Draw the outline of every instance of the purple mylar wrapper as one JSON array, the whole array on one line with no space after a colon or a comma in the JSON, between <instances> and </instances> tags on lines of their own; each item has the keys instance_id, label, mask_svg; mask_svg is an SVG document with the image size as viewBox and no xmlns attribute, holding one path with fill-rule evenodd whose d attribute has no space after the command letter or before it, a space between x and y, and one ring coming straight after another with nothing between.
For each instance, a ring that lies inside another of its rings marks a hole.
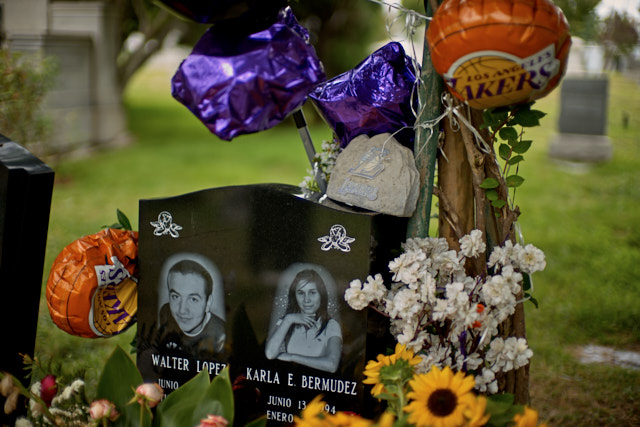
<instances>
[{"instance_id":1,"label":"purple mylar wrapper","mask_svg":"<svg viewBox=\"0 0 640 427\"><path fill-rule=\"evenodd\" d=\"M393 133L407 126L412 127L416 121L411 106L411 96L416 78L414 68L410 59L406 56L402 45L396 42L391 42L373 53L353 69L318 85L309 95L320 114L335 133L343 148L355 137L362 134L372 136L386 132ZM412 129L406 129L396 134L396 139L407 146L412 142L414 133Z\"/></svg>"},{"instance_id":2,"label":"purple mylar wrapper","mask_svg":"<svg viewBox=\"0 0 640 427\"><path fill-rule=\"evenodd\" d=\"M196 44L192 52L180 65L172 80L172 95L205 124L209 130L223 140L230 140L239 135L253 133L268 129L281 122L292 112L302 106L312 88L325 79L323 67L308 39L308 33L296 20L290 8L286 7L281 12L276 23L264 30L242 38L233 38L223 32L217 33L215 26L209 29Z\"/></svg>"}]
</instances>

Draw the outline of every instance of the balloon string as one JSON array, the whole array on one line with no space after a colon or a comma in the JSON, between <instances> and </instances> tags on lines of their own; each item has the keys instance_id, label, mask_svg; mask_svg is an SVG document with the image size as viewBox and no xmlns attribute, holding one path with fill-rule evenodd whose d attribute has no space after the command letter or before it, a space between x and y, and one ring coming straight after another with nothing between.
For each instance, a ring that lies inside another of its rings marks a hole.
<instances>
[{"instance_id":1,"label":"balloon string","mask_svg":"<svg viewBox=\"0 0 640 427\"><path fill-rule=\"evenodd\" d=\"M441 102L444 107L444 112L434 119L421 122L415 124L414 128L421 128L427 130L429 133L425 141L432 137L435 128L443 118L448 117L451 124L451 128L455 131L460 128L460 122L470 130L474 134L476 141L477 148L486 153L491 155L491 148L484 140L480 133L465 116L460 107L465 107L466 105L453 106L451 100L451 95L447 93L443 93ZM417 157L421 154L426 145L427 144L423 144L415 155Z\"/></svg>"},{"instance_id":2,"label":"balloon string","mask_svg":"<svg viewBox=\"0 0 640 427\"><path fill-rule=\"evenodd\" d=\"M416 11L411 9L406 8L400 4L394 3L389 3L383 0L366 0L368 1L383 6L387 7L390 11L394 9L400 12L400 14L404 14L412 16L412 19L421 19L427 21L431 20L431 18Z\"/></svg>"},{"instance_id":3,"label":"balloon string","mask_svg":"<svg viewBox=\"0 0 640 427\"><path fill-rule=\"evenodd\" d=\"M392 27L404 17L404 30L406 38L410 41L412 53L410 59L416 72L416 76L410 97L410 108L416 118L420 116L426 105L418 99L418 109L414 108L419 85L423 84L421 77L421 67L417 59L414 41L414 36L418 27L426 21L430 21L432 18L396 3L390 3L384 0L366 0L388 8L389 12L386 24L387 35L392 39ZM415 154L417 158L427 146L426 142L434 135L434 129L444 117L449 117L452 129L456 132L460 127L460 122L470 130L475 138L476 146L484 153L491 154L491 149L478 130L470 122L460 107L467 105L453 106L450 94L444 93L441 101L444 108L443 114L434 119L417 123L413 127L405 126L393 133L392 137L401 131L410 128L414 129L421 128L429 132L428 137ZM391 13L393 11L398 11L395 15Z\"/></svg>"}]
</instances>

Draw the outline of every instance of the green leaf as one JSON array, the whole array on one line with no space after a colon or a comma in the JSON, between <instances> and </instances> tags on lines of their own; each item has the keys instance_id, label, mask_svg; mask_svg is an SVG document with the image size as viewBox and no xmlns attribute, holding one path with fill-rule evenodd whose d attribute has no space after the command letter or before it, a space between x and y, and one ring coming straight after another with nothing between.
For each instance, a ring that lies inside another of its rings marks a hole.
<instances>
[{"instance_id":1,"label":"green leaf","mask_svg":"<svg viewBox=\"0 0 640 427\"><path fill-rule=\"evenodd\" d=\"M129 405L128 402L133 398L135 389L144 382L134 362L130 357L122 348L118 346L114 350L106 362L99 379L96 396L97 399L106 399L115 404L121 415L113 424L115 426L139 426L140 410L140 405L136 404ZM145 425L150 425L150 420L147 414L145 418Z\"/></svg>"},{"instance_id":2,"label":"green leaf","mask_svg":"<svg viewBox=\"0 0 640 427\"><path fill-rule=\"evenodd\" d=\"M507 163L510 165L514 165L524 160L524 157L521 155L517 155L509 159Z\"/></svg>"},{"instance_id":3,"label":"green leaf","mask_svg":"<svg viewBox=\"0 0 640 427\"><path fill-rule=\"evenodd\" d=\"M501 139L509 141L514 141L518 139L518 133L515 128L514 128L510 126L506 126L502 128L501 128L498 134Z\"/></svg>"},{"instance_id":4,"label":"green leaf","mask_svg":"<svg viewBox=\"0 0 640 427\"><path fill-rule=\"evenodd\" d=\"M507 119L508 115L508 111L498 111L494 109L488 109L483 111L483 121L484 127L494 127L498 126Z\"/></svg>"},{"instance_id":5,"label":"green leaf","mask_svg":"<svg viewBox=\"0 0 640 427\"><path fill-rule=\"evenodd\" d=\"M188 419L190 425L199 425L201 420L210 415L221 415L227 419L232 426L234 415L234 406L233 393L228 368L225 369L209 383L209 373L204 369L196 376L173 392L158 406L154 425L161 427L181 425Z\"/></svg>"},{"instance_id":6,"label":"green leaf","mask_svg":"<svg viewBox=\"0 0 640 427\"><path fill-rule=\"evenodd\" d=\"M511 154L512 148L507 144L502 143L504 144L500 144L499 149L499 155L502 159L507 160L508 160Z\"/></svg>"},{"instance_id":7,"label":"green leaf","mask_svg":"<svg viewBox=\"0 0 640 427\"><path fill-rule=\"evenodd\" d=\"M209 414L220 415L227 419L230 425L233 425L234 413L234 405L233 392L229 374L229 368L225 367L212 381L201 401L198 405L194 413L192 420L192 425L198 425L201 419L205 418ZM215 405L219 405L218 409Z\"/></svg>"},{"instance_id":8,"label":"green leaf","mask_svg":"<svg viewBox=\"0 0 640 427\"><path fill-rule=\"evenodd\" d=\"M511 393L503 393L499 394L494 394L489 396L488 399L487 406L496 405L496 408L502 408L503 411L508 409L513 405L515 400L515 396Z\"/></svg>"},{"instance_id":9,"label":"green leaf","mask_svg":"<svg viewBox=\"0 0 640 427\"><path fill-rule=\"evenodd\" d=\"M202 370L194 377L174 391L169 394L157 407L154 425L159 426L166 426L179 425L186 420L191 420L195 410L201 399L205 394L210 384L207 370Z\"/></svg>"},{"instance_id":10,"label":"green leaf","mask_svg":"<svg viewBox=\"0 0 640 427\"><path fill-rule=\"evenodd\" d=\"M499 196L497 191L493 189L491 189L486 191L486 195L487 199L493 202L499 199Z\"/></svg>"},{"instance_id":11,"label":"green leaf","mask_svg":"<svg viewBox=\"0 0 640 427\"><path fill-rule=\"evenodd\" d=\"M528 151L533 141L529 140L521 140L511 144L514 152L519 154L523 154L527 151Z\"/></svg>"},{"instance_id":12,"label":"green leaf","mask_svg":"<svg viewBox=\"0 0 640 427\"><path fill-rule=\"evenodd\" d=\"M122 226L125 230L132 230L131 224L128 218L123 212L118 209L117 210L117 217L118 221Z\"/></svg>"},{"instance_id":13,"label":"green leaf","mask_svg":"<svg viewBox=\"0 0 640 427\"><path fill-rule=\"evenodd\" d=\"M506 202L506 201L499 199L491 202L492 206L499 209L505 206Z\"/></svg>"},{"instance_id":14,"label":"green leaf","mask_svg":"<svg viewBox=\"0 0 640 427\"><path fill-rule=\"evenodd\" d=\"M523 127L534 127L540 125L539 119L545 116L546 113L536 110L525 109L523 110L519 110L515 113L513 118L510 124L515 124L519 125Z\"/></svg>"},{"instance_id":15,"label":"green leaf","mask_svg":"<svg viewBox=\"0 0 640 427\"><path fill-rule=\"evenodd\" d=\"M512 188L519 187L524 182L524 178L518 175L511 175L507 177L506 177L505 181L507 186Z\"/></svg>"},{"instance_id":16,"label":"green leaf","mask_svg":"<svg viewBox=\"0 0 640 427\"><path fill-rule=\"evenodd\" d=\"M529 274L527 273L522 273L523 277L523 290L526 291L530 290L531 288L531 279Z\"/></svg>"},{"instance_id":17,"label":"green leaf","mask_svg":"<svg viewBox=\"0 0 640 427\"><path fill-rule=\"evenodd\" d=\"M498 180L494 178L487 178L480 184L480 188L487 189L491 189L496 188L500 185L499 184Z\"/></svg>"},{"instance_id":18,"label":"green leaf","mask_svg":"<svg viewBox=\"0 0 640 427\"><path fill-rule=\"evenodd\" d=\"M533 297L530 294L526 293L528 294L524 294L525 298L529 298L528 299L535 307L537 310L539 307L539 302Z\"/></svg>"}]
</instances>

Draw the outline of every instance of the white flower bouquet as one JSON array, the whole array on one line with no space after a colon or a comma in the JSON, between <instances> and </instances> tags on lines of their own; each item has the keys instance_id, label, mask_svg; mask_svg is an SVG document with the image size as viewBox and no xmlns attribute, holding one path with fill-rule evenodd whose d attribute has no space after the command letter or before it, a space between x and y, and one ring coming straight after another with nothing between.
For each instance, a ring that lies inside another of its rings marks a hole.
<instances>
[{"instance_id":1,"label":"white flower bouquet","mask_svg":"<svg viewBox=\"0 0 640 427\"><path fill-rule=\"evenodd\" d=\"M369 276L364 283L357 279L352 281L345 293L345 300L353 309L361 310L369 306L389 317L391 333L396 340L422 357L422 361L416 367L416 372L428 372L434 365L441 369L448 366L457 371L474 373L476 391L492 394L498 392L497 376L502 373L517 369L528 364L533 353L524 337L503 337L499 329L501 324L515 312L516 305L529 298L527 294L531 274L544 269L546 264L543 252L531 244L524 246L507 241L503 246L495 247L489 257L485 274L471 278L464 270L467 259L476 258L485 253L486 248L481 231L474 230L459 240L461 251L450 250L445 238L410 238L403 245L404 252L388 264L393 282L387 288L381 275Z\"/></svg>"}]
</instances>

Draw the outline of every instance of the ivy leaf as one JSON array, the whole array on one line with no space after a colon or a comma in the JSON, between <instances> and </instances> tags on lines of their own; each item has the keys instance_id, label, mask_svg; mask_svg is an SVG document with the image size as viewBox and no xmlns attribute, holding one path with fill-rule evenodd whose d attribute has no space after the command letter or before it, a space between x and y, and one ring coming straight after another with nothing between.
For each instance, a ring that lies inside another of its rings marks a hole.
<instances>
[{"instance_id":1,"label":"ivy leaf","mask_svg":"<svg viewBox=\"0 0 640 427\"><path fill-rule=\"evenodd\" d=\"M507 144L502 143L499 147L499 155L502 159L507 160L509 160L510 154L511 156L512 148Z\"/></svg>"},{"instance_id":2,"label":"ivy leaf","mask_svg":"<svg viewBox=\"0 0 640 427\"><path fill-rule=\"evenodd\" d=\"M514 165L524 160L523 156L522 155L518 155L509 159L507 163L510 165Z\"/></svg>"},{"instance_id":3,"label":"ivy leaf","mask_svg":"<svg viewBox=\"0 0 640 427\"><path fill-rule=\"evenodd\" d=\"M529 274L527 273L522 273L523 277L523 290L525 291L529 291L531 288L531 279Z\"/></svg>"},{"instance_id":4,"label":"ivy leaf","mask_svg":"<svg viewBox=\"0 0 640 427\"><path fill-rule=\"evenodd\" d=\"M500 109L488 109L483 111L483 127L494 127L498 126L507 119L509 114L508 110Z\"/></svg>"},{"instance_id":5,"label":"ivy leaf","mask_svg":"<svg viewBox=\"0 0 640 427\"><path fill-rule=\"evenodd\" d=\"M500 185L499 184L498 180L494 178L487 178L480 184L480 188L487 189L491 189L496 188Z\"/></svg>"},{"instance_id":6,"label":"ivy leaf","mask_svg":"<svg viewBox=\"0 0 640 427\"><path fill-rule=\"evenodd\" d=\"M517 124L523 127L532 127L539 126L540 124L539 120L547 114L543 112L538 110L529 110L520 110L515 113L513 118L510 124Z\"/></svg>"},{"instance_id":7,"label":"ivy leaf","mask_svg":"<svg viewBox=\"0 0 640 427\"><path fill-rule=\"evenodd\" d=\"M533 297L529 294L525 294L525 298L529 298L529 301L531 301L537 310L539 307L539 302Z\"/></svg>"},{"instance_id":8,"label":"ivy leaf","mask_svg":"<svg viewBox=\"0 0 640 427\"><path fill-rule=\"evenodd\" d=\"M503 200L499 199L491 202L492 206L498 209L500 209L506 205L506 202Z\"/></svg>"},{"instance_id":9,"label":"ivy leaf","mask_svg":"<svg viewBox=\"0 0 640 427\"><path fill-rule=\"evenodd\" d=\"M531 146L532 142L532 140L522 140L520 141L516 141L515 143L511 144L514 152L520 154L522 154L528 151Z\"/></svg>"},{"instance_id":10,"label":"ivy leaf","mask_svg":"<svg viewBox=\"0 0 640 427\"><path fill-rule=\"evenodd\" d=\"M491 189L486 191L486 195L487 199L493 202L494 201L498 200L499 198L498 192L495 190Z\"/></svg>"},{"instance_id":11,"label":"ivy leaf","mask_svg":"<svg viewBox=\"0 0 640 427\"><path fill-rule=\"evenodd\" d=\"M506 126L502 128L501 128L498 134L501 139L508 141L514 141L518 139L518 133L516 129L510 126Z\"/></svg>"},{"instance_id":12,"label":"ivy leaf","mask_svg":"<svg viewBox=\"0 0 640 427\"><path fill-rule=\"evenodd\" d=\"M505 181L507 186L512 188L519 187L524 182L524 178L518 175L511 175L507 177L506 177Z\"/></svg>"}]
</instances>

